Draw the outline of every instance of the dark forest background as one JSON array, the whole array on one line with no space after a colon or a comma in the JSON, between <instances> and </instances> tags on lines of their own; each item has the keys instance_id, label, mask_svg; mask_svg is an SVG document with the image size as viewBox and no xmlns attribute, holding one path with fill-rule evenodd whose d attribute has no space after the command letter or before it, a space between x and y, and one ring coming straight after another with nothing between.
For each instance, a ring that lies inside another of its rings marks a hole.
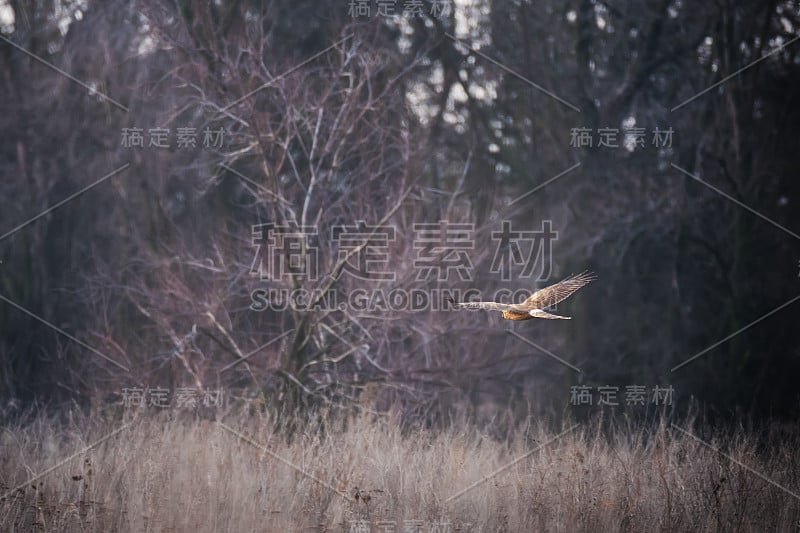
<instances>
[{"instance_id":1,"label":"dark forest background","mask_svg":"<svg viewBox=\"0 0 800 533\"><path fill-rule=\"evenodd\" d=\"M380 410L396 405L411 421L446 422L456 410L482 422L513 422L531 413L580 414L597 409L570 405L570 386L672 386L675 412L697 407L708 418L730 421L796 418L800 411L800 330L797 325L800 288L800 136L794 128L800 123L800 3L793 1L644 2L481 0L432 14L427 0L420 16L377 14L353 17L349 1L6 0L0 43L0 404L5 419L30 406L98 406L119 401L123 387L223 388L230 398L262 398L268 404L347 406L368 398ZM251 292L259 287L325 289L345 296L356 289L532 289L533 282L489 274L494 252L491 236L505 220L524 230L538 230L546 219L557 232L547 284L588 269L599 277L558 308L573 321L528 321L510 326L541 349L508 333L508 324L485 312L312 310L252 311ZM266 281L252 275L254 224L314 226L319 231L319 280L291 272ZM412 224L442 221L474 225L473 279L417 280ZM398 228L389 251L395 281L356 279L342 273L341 251L329 237L334 226L359 222ZM571 146L574 130L634 126L646 129L644 146L609 148ZM124 146L123 128L170 129L170 148ZM125 165L119 172L24 227L20 225ZM177 147L177 128L196 128L196 147ZM223 145L208 148L200 143L205 130L225 130ZM654 128L674 131L671 147L652 146ZM620 406L613 411L639 417L653 409ZM577 373L546 354L545 350L582 369ZM86 85L69 80L42 59Z\"/></svg>"}]
</instances>

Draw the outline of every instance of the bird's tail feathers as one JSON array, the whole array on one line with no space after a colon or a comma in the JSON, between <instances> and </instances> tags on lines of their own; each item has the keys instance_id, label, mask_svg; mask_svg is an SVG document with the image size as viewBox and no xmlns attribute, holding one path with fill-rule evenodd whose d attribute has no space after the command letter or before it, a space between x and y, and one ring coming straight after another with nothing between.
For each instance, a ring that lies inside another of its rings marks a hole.
<instances>
[{"instance_id":1,"label":"bird's tail feathers","mask_svg":"<svg viewBox=\"0 0 800 533\"><path fill-rule=\"evenodd\" d=\"M534 309L528 312L533 317L537 318L552 319L571 319L571 317L552 314L544 311L540 309Z\"/></svg>"}]
</instances>

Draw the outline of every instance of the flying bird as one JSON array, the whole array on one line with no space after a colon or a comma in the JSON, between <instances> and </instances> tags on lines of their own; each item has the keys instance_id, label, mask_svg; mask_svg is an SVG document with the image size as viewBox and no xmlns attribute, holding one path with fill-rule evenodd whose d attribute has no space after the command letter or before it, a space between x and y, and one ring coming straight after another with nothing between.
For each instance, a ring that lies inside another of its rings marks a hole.
<instances>
[{"instance_id":1,"label":"flying bird","mask_svg":"<svg viewBox=\"0 0 800 533\"><path fill-rule=\"evenodd\" d=\"M585 272L564 279L560 282L537 291L521 303L517 304L507 304L496 302L483 301L473 302L454 302L455 308L466 309L500 310L504 319L517 321L535 318L554 319L571 319L571 317L552 314L545 311L543 309L554 305L564 300L586 284L596 279L595 275L590 272Z\"/></svg>"}]
</instances>

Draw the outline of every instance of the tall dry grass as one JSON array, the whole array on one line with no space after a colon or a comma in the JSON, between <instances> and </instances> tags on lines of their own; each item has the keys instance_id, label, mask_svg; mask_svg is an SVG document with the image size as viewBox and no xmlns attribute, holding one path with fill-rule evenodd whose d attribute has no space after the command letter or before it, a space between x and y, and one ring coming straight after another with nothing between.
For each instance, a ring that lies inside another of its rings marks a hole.
<instances>
[{"instance_id":1,"label":"tall dry grass","mask_svg":"<svg viewBox=\"0 0 800 533\"><path fill-rule=\"evenodd\" d=\"M629 428L583 423L560 437L542 425L530 426L502 443L471 429L432 432L400 430L393 417L377 418L365 415L337 421L310 418L290 439L274 419L264 415L229 416L220 422L164 414L138 417L115 424L96 418L75 418L65 424L40 416L21 426L5 427L0 438L0 488L6 497L0 504L0 531L191 531L589 531L798 531L800 499L765 480L760 475L796 493L800 492L798 438L780 434L736 435L732 439L712 437L709 441L731 459L669 425ZM117 429L114 435L81 454L90 445ZM704 432L688 423L684 427L699 437Z\"/></svg>"}]
</instances>

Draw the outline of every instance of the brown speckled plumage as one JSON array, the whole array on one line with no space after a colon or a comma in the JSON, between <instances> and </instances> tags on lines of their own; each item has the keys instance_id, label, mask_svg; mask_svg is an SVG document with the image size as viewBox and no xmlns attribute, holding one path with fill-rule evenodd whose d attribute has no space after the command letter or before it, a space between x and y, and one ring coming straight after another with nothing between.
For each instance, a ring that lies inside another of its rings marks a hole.
<instances>
[{"instance_id":1,"label":"brown speckled plumage","mask_svg":"<svg viewBox=\"0 0 800 533\"><path fill-rule=\"evenodd\" d=\"M591 272L585 272L565 279L560 282L537 291L521 303L517 304L507 304L487 301L454 303L457 308L470 309L501 310L503 319L518 321L535 318L556 319L570 319L568 317L552 314L542 310L545 308L550 307L566 299L576 291L596 278Z\"/></svg>"}]
</instances>

